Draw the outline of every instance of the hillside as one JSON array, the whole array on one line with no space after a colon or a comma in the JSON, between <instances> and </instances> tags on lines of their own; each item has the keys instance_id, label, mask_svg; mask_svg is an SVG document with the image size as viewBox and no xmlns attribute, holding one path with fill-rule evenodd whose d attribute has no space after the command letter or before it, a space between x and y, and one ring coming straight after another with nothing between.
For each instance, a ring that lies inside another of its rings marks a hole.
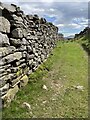
<instances>
[{"instance_id":1,"label":"hillside","mask_svg":"<svg viewBox=\"0 0 90 120\"><path fill-rule=\"evenodd\" d=\"M77 42L80 42L83 47L89 52L90 52L90 28L88 27L85 28L85 29L78 34L75 34L75 38L74 39L79 41Z\"/></svg>"}]
</instances>

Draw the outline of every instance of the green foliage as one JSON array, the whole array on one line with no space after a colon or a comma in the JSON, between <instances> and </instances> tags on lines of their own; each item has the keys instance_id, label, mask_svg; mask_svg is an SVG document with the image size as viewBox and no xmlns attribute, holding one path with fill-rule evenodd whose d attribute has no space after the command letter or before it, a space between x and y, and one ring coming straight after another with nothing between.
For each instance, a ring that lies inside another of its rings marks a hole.
<instances>
[{"instance_id":1,"label":"green foliage","mask_svg":"<svg viewBox=\"0 0 90 120\"><path fill-rule=\"evenodd\" d=\"M20 76L22 74L22 70L23 69L19 68L16 74L18 76Z\"/></svg>"}]
</instances>

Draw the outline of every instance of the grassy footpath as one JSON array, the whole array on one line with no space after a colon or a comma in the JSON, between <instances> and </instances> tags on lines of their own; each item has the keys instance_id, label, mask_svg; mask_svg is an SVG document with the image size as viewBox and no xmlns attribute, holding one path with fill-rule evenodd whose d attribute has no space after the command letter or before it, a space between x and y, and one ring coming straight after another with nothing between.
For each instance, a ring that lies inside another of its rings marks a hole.
<instances>
[{"instance_id":1,"label":"grassy footpath","mask_svg":"<svg viewBox=\"0 0 90 120\"><path fill-rule=\"evenodd\" d=\"M37 71L30 75L31 82L21 90L16 95L15 99L8 108L3 110L3 118L43 118L41 117L48 118L52 118L56 117L63 118L69 117L67 118L74 117L83 118L88 117L88 58L86 53L79 44L74 42L70 42L66 43L58 42L57 46L53 51L46 62L42 65L41 65ZM31 110L22 107L23 102L28 102L31 106ZM78 85L83 86L83 91L80 90L75 88L74 86L80 86ZM44 90L41 86L46 85L48 90Z\"/></svg>"}]
</instances>

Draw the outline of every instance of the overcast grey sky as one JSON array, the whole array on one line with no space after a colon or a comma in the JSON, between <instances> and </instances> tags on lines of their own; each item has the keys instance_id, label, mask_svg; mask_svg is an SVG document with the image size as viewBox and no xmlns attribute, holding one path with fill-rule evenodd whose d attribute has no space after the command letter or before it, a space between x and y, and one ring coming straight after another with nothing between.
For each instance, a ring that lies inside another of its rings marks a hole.
<instances>
[{"instance_id":1,"label":"overcast grey sky","mask_svg":"<svg viewBox=\"0 0 90 120\"><path fill-rule=\"evenodd\" d=\"M24 10L25 14L37 14L41 17L45 17L47 21L52 22L53 22L53 24L59 27L59 32L64 34L66 36L72 35L76 33L78 33L82 30L87 26L88 26L88 1L90 0L73 0L73 3L72 0L67 0L67 3L66 0L1 0L1 1L6 3L6 2L10 4L10 3L14 3L21 7L22 10Z\"/></svg>"}]
</instances>

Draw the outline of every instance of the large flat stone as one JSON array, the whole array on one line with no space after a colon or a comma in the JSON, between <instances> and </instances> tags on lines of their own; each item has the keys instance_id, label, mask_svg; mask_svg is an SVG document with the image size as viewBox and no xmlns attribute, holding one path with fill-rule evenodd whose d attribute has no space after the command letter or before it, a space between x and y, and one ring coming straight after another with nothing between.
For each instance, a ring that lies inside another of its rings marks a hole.
<instances>
[{"instance_id":1,"label":"large flat stone","mask_svg":"<svg viewBox=\"0 0 90 120\"><path fill-rule=\"evenodd\" d=\"M16 52L13 54L11 54L5 57L4 57L3 61L6 63L9 63L15 60L20 60L21 57L22 59L22 53L20 52Z\"/></svg>"},{"instance_id":2,"label":"large flat stone","mask_svg":"<svg viewBox=\"0 0 90 120\"><path fill-rule=\"evenodd\" d=\"M6 34L2 34L0 31L0 47L6 47L10 45L9 40L9 39Z\"/></svg>"},{"instance_id":3,"label":"large flat stone","mask_svg":"<svg viewBox=\"0 0 90 120\"><path fill-rule=\"evenodd\" d=\"M8 64L12 62L20 60L22 57L22 53L20 52L16 52L13 54L7 55L7 56L1 59L0 60L0 65L3 65Z\"/></svg>"},{"instance_id":4,"label":"large flat stone","mask_svg":"<svg viewBox=\"0 0 90 120\"><path fill-rule=\"evenodd\" d=\"M23 32L21 28L17 28L13 30L12 33L12 37L17 38L23 38Z\"/></svg>"},{"instance_id":5,"label":"large flat stone","mask_svg":"<svg viewBox=\"0 0 90 120\"><path fill-rule=\"evenodd\" d=\"M4 9L6 9L10 12L15 12L16 10L16 6L12 4L12 5L1 3L0 6Z\"/></svg>"},{"instance_id":6,"label":"large flat stone","mask_svg":"<svg viewBox=\"0 0 90 120\"><path fill-rule=\"evenodd\" d=\"M0 32L9 33L10 33L10 22L5 18L1 16L0 17Z\"/></svg>"},{"instance_id":7,"label":"large flat stone","mask_svg":"<svg viewBox=\"0 0 90 120\"><path fill-rule=\"evenodd\" d=\"M0 57L3 57L9 54L14 52L16 50L14 46L11 46L7 47L0 47Z\"/></svg>"},{"instance_id":8,"label":"large flat stone","mask_svg":"<svg viewBox=\"0 0 90 120\"><path fill-rule=\"evenodd\" d=\"M8 90L7 94L5 94L5 95L1 97L4 102L4 107L8 107L6 106L10 105L11 102L14 98L19 89L18 85L15 86L15 87Z\"/></svg>"}]
</instances>

